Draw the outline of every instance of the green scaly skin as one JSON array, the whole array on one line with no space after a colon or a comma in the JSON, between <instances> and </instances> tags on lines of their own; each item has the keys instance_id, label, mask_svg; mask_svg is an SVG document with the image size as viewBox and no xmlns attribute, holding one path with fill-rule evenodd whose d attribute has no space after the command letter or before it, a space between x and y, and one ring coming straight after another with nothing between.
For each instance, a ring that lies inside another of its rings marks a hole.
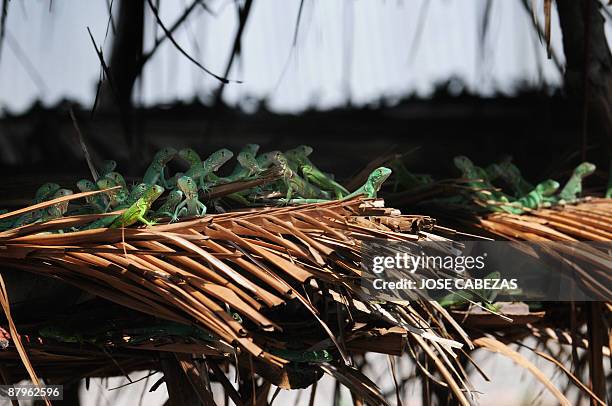
<instances>
[{"instance_id":1,"label":"green scaly skin","mask_svg":"<svg viewBox=\"0 0 612 406\"><path fill-rule=\"evenodd\" d=\"M557 201L560 203L574 203L582 193L582 180L595 172L596 167L594 164L587 162L583 162L575 168L571 176L557 197Z\"/></svg>"},{"instance_id":2,"label":"green scaly skin","mask_svg":"<svg viewBox=\"0 0 612 406\"><path fill-rule=\"evenodd\" d=\"M206 181L210 180L210 175L217 171L222 166L233 157L233 153L229 150L224 148L215 152L199 164L192 165L184 175L193 179L199 187L206 191L209 189L209 185L207 185Z\"/></svg>"},{"instance_id":3,"label":"green scaly skin","mask_svg":"<svg viewBox=\"0 0 612 406\"><path fill-rule=\"evenodd\" d=\"M505 161L500 164L501 170L500 174L504 181L509 184L514 191L516 196L524 196L534 189L534 186L525 180L522 176L520 171L517 166L513 164L509 161Z\"/></svg>"},{"instance_id":4,"label":"green scaly skin","mask_svg":"<svg viewBox=\"0 0 612 406\"><path fill-rule=\"evenodd\" d=\"M60 186L56 183L49 182L44 184L37 189L34 200L33 199L33 204L37 204L47 200L55 193L60 189Z\"/></svg>"},{"instance_id":5,"label":"green scaly skin","mask_svg":"<svg viewBox=\"0 0 612 406\"><path fill-rule=\"evenodd\" d=\"M105 175L104 174L104 178L107 178L112 180L117 184L121 186L122 188L127 189L127 184L124 178L120 173L116 172L111 172Z\"/></svg>"},{"instance_id":6,"label":"green scaly skin","mask_svg":"<svg viewBox=\"0 0 612 406\"><path fill-rule=\"evenodd\" d=\"M142 197L146 191L150 186L144 183L139 184L134 186L130 194L123 202L123 203L114 208L116 210L122 210L128 208ZM107 228L121 215L112 215L103 217L91 223L86 226L81 228L81 231L102 228Z\"/></svg>"},{"instance_id":7,"label":"green scaly skin","mask_svg":"<svg viewBox=\"0 0 612 406\"><path fill-rule=\"evenodd\" d=\"M335 194L337 199L340 199L349 194L350 192L344 187L330 178L314 166L306 164L301 167L302 172L305 178L312 183L316 184L323 189L333 191Z\"/></svg>"},{"instance_id":8,"label":"green scaly skin","mask_svg":"<svg viewBox=\"0 0 612 406\"><path fill-rule=\"evenodd\" d=\"M200 165L202 161L200 156L194 149L190 148L183 148L178 152L178 156L182 159L189 163L190 166Z\"/></svg>"},{"instance_id":9,"label":"green scaly skin","mask_svg":"<svg viewBox=\"0 0 612 406\"><path fill-rule=\"evenodd\" d=\"M180 203L183 198L183 191L177 189L170 192L166 200L162 206L154 213L154 218L160 218L165 217L174 218L174 213L178 204Z\"/></svg>"},{"instance_id":10,"label":"green scaly skin","mask_svg":"<svg viewBox=\"0 0 612 406\"><path fill-rule=\"evenodd\" d=\"M69 202L67 201L61 203L55 204L46 209L46 211L41 218L43 222L62 217L68 209ZM56 199L62 197L68 196L73 194L72 190L62 188L54 193L51 199Z\"/></svg>"},{"instance_id":11,"label":"green scaly skin","mask_svg":"<svg viewBox=\"0 0 612 406\"><path fill-rule=\"evenodd\" d=\"M150 185L143 195L124 212L115 219L110 226L110 228L118 228L127 227L132 225L139 221L150 227L154 225L154 222L150 222L144 217L148 210L150 210L152 203L164 192L164 188L158 185Z\"/></svg>"},{"instance_id":12,"label":"green scaly skin","mask_svg":"<svg viewBox=\"0 0 612 406\"><path fill-rule=\"evenodd\" d=\"M128 193L127 188L122 187L116 190L110 191L105 193L109 201L108 205L104 211L108 211L109 208L116 208L124 203L128 197ZM98 180L96 184L100 190L106 189L118 186L122 186L112 179L104 177Z\"/></svg>"},{"instance_id":13,"label":"green scaly skin","mask_svg":"<svg viewBox=\"0 0 612 406\"><path fill-rule=\"evenodd\" d=\"M394 191L397 191L398 186L402 185L402 188L407 190L415 188L432 183L434 179L428 175L418 174L414 174L407 169L403 162L399 159L394 159L390 164L391 168L394 172L394 177L395 181L394 186Z\"/></svg>"},{"instance_id":14,"label":"green scaly skin","mask_svg":"<svg viewBox=\"0 0 612 406\"><path fill-rule=\"evenodd\" d=\"M280 152L281 151L271 151L269 152L263 153L256 156L256 160L259 167L263 170L267 169L273 166L275 163L273 159L276 154Z\"/></svg>"},{"instance_id":15,"label":"green scaly skin","mask_svg":"<svg viewBox=\"0 0 612 406\"><path fill-rule=\"evenodd\" d=\"M41 219L48 215L48 209L41 209L26 213L20 216L15 220L9 219L0 226L0 229L9 229L23 226L32 223ZM55 183L45 183L37 189L35 196L31 203L34 204L38 204L53 199L56 193L61 190L59 185Z\"/></svg>"},{"instance_id":16,"label":"green scaly skin","mask_svg":"<svg viewBox=\"0 0 612 406\"><path fill-rule=\"evenodd\" d=\"M291 201L294 192L301 197L306 199L327 198L322 191L307 182L291 169L287 160L283 153L277 151L272 159L277 166L281 169L282 182L286 188L286 201Z\"/></svg>"},{"instance_id":17,"label":"green scaly skin","mask_svg":"<svg viewBox=\"0 0 612 406\"><path fill-rule=\"evenodd\" d=\"M211 179L217 184L229 183L241 180L246 179L252 176L257 175L264 170L260 167L255 157L255 153L259 147L257 144L247 144L239 153L237 157L238 163L230 175L225 177L218 177L211 175Z\"/></svg>"},{"instance_id":18,"label":"green scaly skin","mask_svg":"<svg viewBox=\"0 0 612 406\"><path fill-rule=\"evenodd\" d=\"M186 199L180 203L176 208L173 216L171 221L175 221L182 217L203 216L206 212L207 208L198 198L198 187L194 180L188 176L183 176L178 180L177 185L184 195Z\"/></svg>"},{"instance_id":19,"label":"green scaly skin","mask_svg":"<svg viewBox=\"0 0 612 406\"><path fill-rule=\"evenodd\" d=\"M39 219L45 214L43 210L37 210L23 214L16 219L7 219L0 224L0 230L4 230L23 226ZM57 183L48 182L40 186L35 193L35 196L31 203L34 204L38 204L51 199L54 194L61 188Z\"/></svg>"},{"instance_id":20,"label":"green scaly skin","mask_svg":"<svg viewBox=\"0 0 612 406\"><path fill-rule=\"evenodd\" d=\"M485 169L487 176L487 178L491 183L499 178L502 177L503 172L502 168L500 164L494 163L485 168Z\"/></svg>"},{"instance_id":21,"label":"green scaly skin","mask_svg":"<svg viewBox=\"0 0 612 406\"><path fill-rule=\"evenodd\" d=\"M503 207L509 202L508 198L501 193L493 190L488 193L482 190L490 190L495 188L487 179L487 174L485 170L474 165L470 159L464 156L456 156L453 160L454 164L462 172L462 177L469 180L468 185L477 189L474 193L479 199L485 202L491 200L501 203L503 205L491 205L487 204L488 208L493 211L509 211Z\"/></svg>"},{"instance_id":22,"label":"green scaly skin","mask_svg":"<svg viewBox=\"0 0 612 406\"><path fill-rule=\"evenodd\" d=\"M377 198L378 193L386 180L391 175L392 171L391 169L384 167L379 167L372 172L364 184L356 190L340 200L346 200L360 195L364 195L369 198ZM303 204L329 202L329 199L293 199L288 202L294 204Z\"/></svg>"},{"instance_id":23,"label":"green scaly skin","mask_svg":"<svg viewBox=\"0 0 612 406\"><path fill-rule=\"evenodd\" d=\"M362 194L369 198L377 198L377 195L386 179L392 174L392 170L388 168L384 167L379 167L372 172L368 177L367 181L359 188L345 197L344 199L349 199Z\"/></svg>"},{"instance_id":24,"label":"green scaly skin","mask_svg":"<svg viewBox=\"0 0 612 406\"><path fill-rule=\"evenodd\" d=\"M300 145L295 148L288 150L284 152L284 156L287 158L290 168L294 171L300 173L300 167L304 165L308 165L315 166L308 157L312 154L313 148L309 146L305 145Z\"/></svg>"},{"instance_id":25,"label":"green scaly skin","mask_svg":"<svg viewBox=\"0 0 612 406\"><path fill-rule=\"evenodd\" d=\"M106 160L102 162L99 175L102 177L116 170L117 165L116 161L112 160Z\"/></svg>"},{"instance_id":26,"label":"green scaly skin","mask_svg":"<svg viewBox=\"0 0 612 406\"><path fill-rule=\"evenodd\" d=\"M168 184L164 176L164 170L168 162L169 162L176 156L177 152L174 148L166 147L156 153L150 165L145 173L143 177L143 183L151 185L156 184L160 184L164 187L168 187Z\"/></svg>"},{"instance_id":27,"label":"green scaly skin","mask_svg":"<svg viewBox=\"0 0 612 406\"><path fill-rule=\"evenodd\" d=\"M547 202L546 198L552 196L556 192L559 187L559 183L552 179L548 179L540 183L531 191L525 196L516 201L523 206L530 209L537 209L543 207Z\"/></svg>"},{"instance_id":28,"label":"green scaly skin","mask_svg":"<svg viewBox=\"0 0 612 406\"><path fill-rule=\"evenodd\" d=\"M93 213L99 214L100 213L104 213L108 206L108 202L103 195L99 194L97 195L89 196L85 198L86 201L91 208ZM95 183L86 179L82 179L77 182L77 188L82 192L89 192L99 190Z\"/></svg>"}]
</instances>

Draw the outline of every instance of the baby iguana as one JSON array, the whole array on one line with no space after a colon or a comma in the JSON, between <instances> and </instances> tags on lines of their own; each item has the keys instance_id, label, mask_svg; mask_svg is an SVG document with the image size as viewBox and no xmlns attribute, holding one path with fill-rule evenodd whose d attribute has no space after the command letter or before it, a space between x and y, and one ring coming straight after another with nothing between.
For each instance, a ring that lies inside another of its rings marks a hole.
<instances>
[{"instance_id":1,"label":"baby iguana","mask_svg":"<svg viewBox=\"0 0 612 406\"><path fill-rule=\"evenodd\" d=\"M174 218L174 213L177 206L183 198L183 192L179 189L175 189L169 193L164 204L154 213L154 218L158 218L165 217Z\"/></svg>"},{"instance_id":2,"label":"baby iguana","mask_svg":"<svg viewBox=\"0 0 612 406\"><path fill-rule=\"evenodd\" d=\"M185 196L185 200L180 203L176 208L171 220L174 221L182 217L189 216L202 216L205 214L207 209L205 205L198 200L198 188L194 180L188 176L184 176L178 179L177 184L178 187Z\"/></svg>"},{"instance_id":3,"label":"baby iguana","mask_svg":"<svg viewBox=\"0 0 612 406\"><path fill-rule=\"evenodd\" d=\"M0 225L0 229L7 229L19 227L32 222L40 218L44 215L44 210L36 210L31 212L25 213L16 219L8 219ZM35 193L35 198L30 202L33 204L38 204L53 198L54 193L61 189L59 184L49 182L40 186Z\"/></svg>"},{"instance_id":4,"label":"baby iguana","mask_svg":"<svg viewBox=\"0 0 612 406\"><path fill-rule=\"evenodd\" d=\"M501 193L491 189L496 189L487 179L487 174L485 170L473 164L471 160L465 156L456 156L453 160L455 165L461 172L463 178L470 180L468 184L470 186L477 189L474 193L480 199L484 201L491 200L497 201L503 203L507 203L509 202L508 198ZM499 210L498 206L490 206L494 210Z\"/></svg>"},{"instance_id":5,"label":"baby iguana","mask_svg":"<svg viewBox=\"0 0 612 406\"><path fill-rule=\"evenodd\" d=\"M200 156L194 149L190 148L184 148L180 150L179 149L178 155L180 158L188 162L190 166L200 165L202 161Z\"/></svg>"},{"instance_id":6,"label":"baby iguana","mask_svg":"<svg viewBox=\"0 0 612 406\"><path fill-rule=\"evenodd\" d=\"M98 195L88 196L84 199L90 207L91 206L93 213L104 213L108 205L108 201L105 197L105 195L97 194ZM82 192L92 192L99 189L97 185L88 179L82 179L77 182L77 188Z\"/></svg>"},{"instance_id":7,"label":"baby iguana","mask_svg":"<svg viewBox=\"0 0 612 406\"><path fill-rule=\"evenodd\" d=\"M286 188L286 200L290 202L294 192L302 198L311 199L321 198L322 197L327 198L330 196L325 196L321 190L308 183L290 168L287 158L280 152L276 152L271 160L281 169L282 182Z\"/></svg>"},{"instance_id":8,"label":"baby iguana","mask_svg":"<svg viewBox=\"0 0 612 406\"><path fill-rule=\"evenodd\" d=\"M263 170L267 169L274 165L275 163L273 157L278 153L280 153L280 151L270 151L258 155L256 156L256 160L259 167Z\"/></svg>"},{"instance_id":9,"label":"baby iguana","mask_svg":"<svg viewBox=\"0 0 612 406\"><path fill-rule=\"evenodd\" d=\"M560 185L556 180L549 179L540 183L531 191L526 195L517 200L522 206L531 209L536 209L544 206L548 202L547 198L551 196L556 192Z\"/></svg>"},{"instance_id":10,"label":"baby iguana","mask_svg":"<svg viewBox=\"0 0 612 406\"><path fill-rule=\"evenodd\" d=\"M301 165L310 165L315 166L308 157L312 154L313 148L307 145L300 145L284 152L284 155L287 159L292 170L293 170L299 173Z\"/></svg>"},{"instance_id":11,"label":"baby iguana","mask_svg":"<svg viewBox=\"0 0 612 406\"><path fill-rule=\"evenodd\" d=\"M107 189L112 188L117 186L121 186L119 189L112 190L105 193L108 198L108 204L104 211L108 211L109 208L115 208L124 203L128 197L128 193L127 188L122 187L122 186L114 180L110 178L104 177L95 182L99 190Z\"/></svg>"},{"instance_id":12,"label":"baby iguana","mask_svg":"<svg viewBox=\"0 0 612 406\"><path fill-rule=\"evenodd\" d=\"M524 213L524 208L531 209L538 209L551 203L550 198L557 190L559 187L559 183L552 179L548 179L540 183L531 191L526 195L511 203L502 207L505 211L514 214L520 214Z\"/></svg>"},{"instance_id":13,"label":"baby iguana","mask_svg":"<svg viewBox=\"0 0 612 406\"><path fill-rule=\"evenodd\" d=\"M524 179L520 171L517 166L513 164L510 160L506 160L499 164L501 171L500 175L505 182L509 184L514 191L516 196L523 196L527 195L530 191L534 190L534 186Z\"/></svg>"},{"instance_id":14,"label":"baby iguana","mask_svg":"<svg viewBox=\"0 0 612 406\"><path fill-rule=\"evenodd\" d=\"M424 185L428 184L433 182L433 178L429 175L423 174L415 174L409 171L399 157L390 162L391 169L393 170L394 176L394 191L396 191L397 187L401 185L405 189L412 189Z\"/></svg>"},{"instance_id":15,"label":"baby iguana","mask_svg":"<svg viewBox=\"0 0 612 406\"><path fill-rule=\"evenodd\" d=\"M144 183L139 184L134 186L128 197L124 199L122 203L114 208L117 210L120 210L128 208L144 195L144 194L149 187L150 186ZM81 228L81 230L88 230L100 228L106 228L110 226L120 215L112 215L103 217Z\"/></svg>"},{"instance_id":16,"label":"baby iguana","mask_svg":"<svg viewBox=\"0 0 612 406\"><path fill-rule=\"evenodd\" d=\"M198 164L192 165L184 175L193 179L199 187L206 191L209 187L205 182L209 179L209 175L215 172L229 160L233 157L233 153L229 149L223 148L218 150L212 154L205 160Z\"/></svg>"},{"instance_id":17,"label":"baby iguana","mask_svg":"<svg viewBox=\"0 0 612 406\"><path fill-rule=\"evenodd\" d=\"M574 203L582 193L582 180L595 172L596 167L594 164L587 162L583 162L575 168L571 176L557 197L557 201L560 203Z\"/></svg>"},{"instance_id":18,"label":"baby iguana","mask_svg":"<svg viewBox=\"0 0 612 406\"><path fill-rule=\"evenodd\" d=\"M391 169L384 167L380 167L371 172L364 184L352 193L346 196L342 200L349 199L360 195L364 195L369 198L377 198L377 195L386 179L391 175L392 171ZM327 199L293 199L288 202L290 203L299 204L318 203L330 201Z\"/></svg>"},{"instance_id":19,"label":"baby iguana","mask_svg":"<svg viewBox=\"0 0 612 406\"><path fill-rule=\"evenodd\" d=\"M323 189L333 191L335 194L337 199L340 199L349 194L349 192L346 188L335 181L326 175L322 172L316 167L311 165L306 164L301 167L302 172L305 178L309 181L317 185Z\"/></svg>"},{"instance_id":20,"label":"baby iguana","mask_svg":"<svg viewBox=\"0 0 612 406\"><path fill-rule=\"evenodd\" d=\"M211 174L210 176L216 184L233 182L247 178L262 172L263 170L259 165L255 156L260 146L256 144L246 144L238 154L237 159L238 162L231 174L225 177L216 177Z\"/></svg>"},{"instance_id":21,"label":"baby iguana","mask_svg":"<svg viewBox=\"0 0 612 406\"><path fill-rule=\"evenodd\" d=\"M164 174L164 170L168 162L169 162L176 156L177 152L174 148L166 147L157 152L154 157L150 165L146 171L143 178L143 182L150 185L156 184L160 184L165 187L168 187Z\"/></svg>"},{"instance_id":22,"label":"baby iguana","mask_svg":"<svg viewBox=\"0 0 612 406\"><path fill-rule=\"evenodd\" d=\"M105 173L104 178L112 179L116 184L121 186L122 188L127 189L127 184L124 178L120 173L116 172L110 172L106 174Z\"/></svg>"},{"instance_id":23,"label":"baby iguana","mask_svg":"<svg viewBox=\"0 0 612 406\"><path fill-rule=\"evenodd\" d=\"M388 168L384 167L379 167L372 172L368 177L367 181L360 187L356 190L345 197L344 199L349 199L362 194L369 198L377 198L377 192L381 190L382 185L391 174L392 170Z\"/></svg>"},{"instance_id":24,"label":"baby iguana","mask_svg":"<svg viewBox=\"0 0 612 406\"><path fill-rule=\"evenodd\" d=\"M106 160L102 162L99 173L100 177L102 177L116 170L117 165L116 161L112 160Z\"/></svg>"},{"instance_id":25,"label":"baby iguana","mask_svg":"<svg viewBox=\"0 0 612 406\"><path fill-rule=\"evenodd\" d=\"M43 222L61 217L65 214L68 209L69 201L59 203L55 204L47 208L41 219ZM74 194L72 190L61 188L52 195L51 200L71 195Z\"/></svg>"},{"instance_id":26,"label":"baby iguana","mask_svg":"<svg viewBox=\"0 0 612 406\"><path fill-rule=\"evenodd\" d=\"M142 196L125 211L120 215L110 224L110 228L118 228L127 227L139 221L150 227L156 223L149 221L144 217L155 200L164 192L164 188L155 184L149 186Z\"/></svg>"}]
</instances>

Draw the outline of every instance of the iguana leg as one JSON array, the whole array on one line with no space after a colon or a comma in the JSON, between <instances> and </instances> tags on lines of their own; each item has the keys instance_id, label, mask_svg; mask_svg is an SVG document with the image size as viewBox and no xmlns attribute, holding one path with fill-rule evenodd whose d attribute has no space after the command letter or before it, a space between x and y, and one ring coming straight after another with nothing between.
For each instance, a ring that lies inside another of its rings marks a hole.
<instances>
[{"instance_id":1,"label":"iguana leg","mask_svg":"<svg viewBox=\"0 0 612 406\"><path fill-rule=\"evenodd\" d=\"M185 207L188 201L184 200L176 207L174 214L172 217L174 219L179 219L182 213L187 211L187 208Z\"/></svg>"},{"instance_id":2,"label":"iguana leg","mask_svg":"<svg viewBox=\"0 0 612 406\"><path fill-rule=\"evenodd\" d=\"M197 200L197 205L199 209L198 212L198 216L203 216L206 214L207 210L207 208L202 202L198 201Z\"/></svg>"},{"instance_id":3,"label":"iguana leg","mask_svg":"<svg viewBox=\"0 0 612 406\"><path fill-rule=\"evenodd\" d=\"M149 227L151 227L156 224L157 224L154 220L152 221L148 221L148 220L143 217L145 216L140 216L136 219L138 220Z\"/></svg>"}]
</instances>

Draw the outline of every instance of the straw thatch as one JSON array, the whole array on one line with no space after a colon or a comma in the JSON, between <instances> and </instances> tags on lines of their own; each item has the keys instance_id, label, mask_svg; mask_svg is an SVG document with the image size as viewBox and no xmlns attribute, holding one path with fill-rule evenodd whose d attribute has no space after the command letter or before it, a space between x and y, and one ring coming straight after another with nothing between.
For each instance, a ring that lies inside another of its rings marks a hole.
<instances>
[{"instance_id":1,"label":"straw thatch","mask_svg":"<svg viewBox=\"0 0 612 406\"><path fill-rule=\"evenodd\" d=\"M2 373L4 381L43 377L58 382L74 382L89 376L125 375L134 370L165 370L167 384L171 378L160 354L169 353L204 404L211 403L209 389L197 383L198 379L218 381L236 404L248 404L254 399L265 399L271 384L283 388L302 388L310 386L326 373L351 390L355 397L369 404L387 404L389 398L399 396L406 380L390 367L397 394L383 394L374 382L362 372L365 364L354 361L366 353L374 352L397 356L405 354L415 363L424 382L432 382L461 404L469 404L476 394L470 380L470 367L486 377L468 354L477 347L502 354L528 370L560 403L567 404L567 388L557 388L544 373L511 347L523 344L524 337L535 337L544 345L551 341L586 348L600 357L610 356L600 339L598 351L592 337L576 332L567 334L563 325L555 325L555 312L501 317L506 323L487 323L484 318L497 315L476 316L442 308L438 303L420 300L407 303L373 302L359 288L362 242L376 239L395 241L443 240L461 233L438 226L431 217L402 215L398 210L384 207L382 200L358 199L292 207L263 208L237 211L148 228L102 229L74 232L69 230L100 215L72 216L10 230L0 234L0 257L4 266L59 279L130 310L119 317L108 308L92 317L90 308L70 317L82 327L93 318L107 330L103 340L70 342L56 337L39 337L36 324L12 325L6 289L1 300L9 322L10 346L0 354L12 374ZM576 371L569 371L548 348L531 348L534 354L548 360L567 375L572 387L601 405L605 400L589 387ZM197 326L197 330L175 333L161 331L134 341L135 329L155 327L161 318L186 326ZM236 387L226 376L230 364L243 374ZM475 229L506 222L497 215L482 219ZM576 320L585 320L584 305L576 307ZM78 194L61 199L77 199L86 194ZM261 383L247 376L263 377ZM203 359L205 367L193 362ZM82 328L82 336L91 326Z\"/></svg>"}]
</instances>

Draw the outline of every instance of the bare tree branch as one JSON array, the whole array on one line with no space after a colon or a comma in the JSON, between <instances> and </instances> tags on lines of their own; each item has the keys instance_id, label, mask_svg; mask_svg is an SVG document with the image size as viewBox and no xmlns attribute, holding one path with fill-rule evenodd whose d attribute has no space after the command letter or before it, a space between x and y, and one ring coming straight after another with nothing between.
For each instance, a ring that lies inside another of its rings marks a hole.
<instances>
[{"instance_id":1,"label":"bare tree branch","mask_svg":"<svg viewBox=\"0 0 612 406\"><path fill-rule=\"evenodd\" d=\"M180 53L197 66L205 72L212 76L223 83L228 83L232 82L241 83L240 81L232 80L220 76L216 74L209 70L189 55L176 41L173 37L171 33L165 26L161 20L159 13L157 9L151 0L147 0L147 4L148 3L155 17L157 22L160 27L164 32L166 36Z\"/></svg>"}]
</instances>

